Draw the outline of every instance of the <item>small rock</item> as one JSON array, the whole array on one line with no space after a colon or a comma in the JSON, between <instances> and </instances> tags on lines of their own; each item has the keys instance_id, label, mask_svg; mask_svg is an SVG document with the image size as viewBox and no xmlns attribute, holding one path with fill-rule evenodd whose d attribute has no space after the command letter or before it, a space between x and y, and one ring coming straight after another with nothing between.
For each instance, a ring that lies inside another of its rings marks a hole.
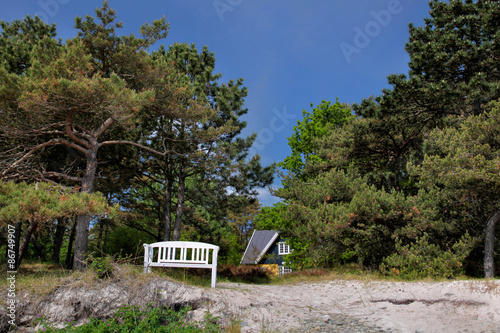
<instances>
[{"instance_id":1,"label":"small rock","mask_svg":"<svg viewBox=\"0 0 500 333\"><path fill-rule=\"evenodd\" d=\"M331 319L332 318L328 315L326 315L322 317L322 320L325 322L329 322Z\"/></svg>"}]
</instances>

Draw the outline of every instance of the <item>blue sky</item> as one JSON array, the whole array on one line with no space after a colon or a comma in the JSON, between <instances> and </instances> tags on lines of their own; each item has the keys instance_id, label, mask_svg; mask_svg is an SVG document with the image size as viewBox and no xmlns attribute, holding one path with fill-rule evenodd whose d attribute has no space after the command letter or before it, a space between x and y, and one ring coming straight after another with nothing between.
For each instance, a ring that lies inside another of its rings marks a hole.
<instances>
[{"instance_id":1,"label":"blue sky","mask_svg":"<svg viewBox=\"0 0 500 333\"><path fill-rule=\"evenodd\" d=\"M246 105L248 112L244 119L248 124L245 135L255 132L259 135L252 151L261 155L263 164L282 161L290 152L287 140L298 120L302 119L302 109L310 110L310 103L318 104L324 100L354 103L372 95L379 95L387 86L387 75L395 73L407 73L409 57L403 48L408 38L408 24L422 25L424 18L429 16L427 1L419 0L274 0L176 0L109 0L110 7L117 10L117 18L124 23L123 34L138 33L140 25L165 16L170 25L170 32L167 38L159 42L154 48L162 44L167 46L177 42L195 43L199 50L205 44L216 56L215 72L223 74L221 82L242 77L249 90ZM59 37L64 40L75 36L74 21L75 16L94 15L94 10L102 5L102 0L21 0L0 2L0 20L9 21L36 14L49 23L56 23ZM259 198L265 206L279 200L270 196L268 189L262 189ZM281 182L275 179L276 187Z\"/></svg>"}]
</instances>

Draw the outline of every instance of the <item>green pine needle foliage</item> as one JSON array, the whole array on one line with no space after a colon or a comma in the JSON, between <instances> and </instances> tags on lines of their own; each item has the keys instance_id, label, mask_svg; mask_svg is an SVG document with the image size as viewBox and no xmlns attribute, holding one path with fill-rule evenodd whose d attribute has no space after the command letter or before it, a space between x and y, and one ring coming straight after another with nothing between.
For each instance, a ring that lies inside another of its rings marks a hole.
<instances>
[{"instance_id":1,"label":"green pine needle foliage","mask_svg":"<svg viewBox=\"0 0 500 333\"><path fill-rule=\"evenodd\" d=\"M379 269L387 275L393 275L403 279L415 279L431 277L434 278L443 278L463 275L464 271L463 263L465 259L469 254L474 246L474 242L471 236L466 234L448 250L443 250L439 245L430 242L429 234L425 234L413 243L403 246L401 240L396 241L396 252L384 259L383 263Z\"/></svg>"}]
</instances>

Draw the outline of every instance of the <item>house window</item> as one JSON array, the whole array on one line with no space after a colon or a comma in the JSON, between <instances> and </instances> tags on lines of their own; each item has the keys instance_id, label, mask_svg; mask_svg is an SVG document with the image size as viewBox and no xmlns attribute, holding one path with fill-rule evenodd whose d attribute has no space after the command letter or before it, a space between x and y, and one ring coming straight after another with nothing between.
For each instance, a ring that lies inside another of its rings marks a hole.
<instances>
[{"instance_id":1,"label":"house window","mask_svg":"<svg viewBox=\"0 0 500 333\"><path fill-rule=\"evenodd\" d=\"M278 248L279 255L283 255L290 254L290 246L284 242L279 242L278 244L279 250Z\"/></svg>"},{"instance_id":2,"label":"house window","mask_svg":"<svg viewBox=\"0 0 500 333\"><path fill-rule=\"evenodd\" d=\"M279 266L278 269L278 275L280 276L284 274L291 273L292 271L292 269L288 267L284 266Z\"/></svg>"}]
</instances>

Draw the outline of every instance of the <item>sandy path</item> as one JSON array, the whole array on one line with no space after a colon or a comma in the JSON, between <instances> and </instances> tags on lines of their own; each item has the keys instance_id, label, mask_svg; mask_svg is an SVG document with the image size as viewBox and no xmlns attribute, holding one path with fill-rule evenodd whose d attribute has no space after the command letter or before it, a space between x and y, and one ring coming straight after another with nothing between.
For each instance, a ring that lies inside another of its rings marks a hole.
<instances>
[{"instance_id":1,"label":"sandy path","mask_svg":"<svg viewBox=\"0 0 500 333\"><path fill-rule=\"evenodd\" d=\"M243 323L243 332L283 332L303 330L305 320L315 319L324 320L339 314L351 316L371 326L378 326L385 330L404 332L500 332L500 280L488 281L455 281L435 283L414 282L410 283L398 282L368 282L336 280L327 282L277 286L219 283L216 290L207 290L207 296L214 301L211 309L216 315L225 316L236 315Z\"/></svg>"}]
</instances>

